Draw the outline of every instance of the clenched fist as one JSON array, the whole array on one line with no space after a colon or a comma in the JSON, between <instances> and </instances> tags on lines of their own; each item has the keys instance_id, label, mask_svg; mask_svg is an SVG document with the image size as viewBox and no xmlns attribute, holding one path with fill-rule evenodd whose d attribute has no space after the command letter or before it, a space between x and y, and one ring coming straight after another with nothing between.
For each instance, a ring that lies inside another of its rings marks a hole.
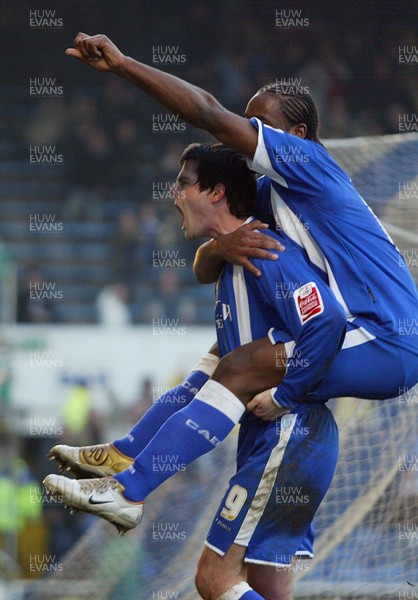
<instances>
[{"instance_id":1,"label":"clenched fist","mask_svg":"<svg viewBox=\"0 0 418 600\"><path fill-rule=\"evenodd\" d=\"M84 33L78 33L74 41L74 48L67 48L66 55L74 57L99 71L108 72L117 72L122 65L126 57L107 36L101 34L90 36Z\"/></svg>"}]
</instances>

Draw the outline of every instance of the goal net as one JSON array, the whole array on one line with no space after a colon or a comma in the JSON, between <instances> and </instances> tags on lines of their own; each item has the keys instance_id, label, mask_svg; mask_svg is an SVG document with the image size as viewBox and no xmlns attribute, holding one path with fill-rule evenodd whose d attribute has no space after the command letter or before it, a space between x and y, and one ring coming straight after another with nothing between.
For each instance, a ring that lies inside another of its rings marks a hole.
<instances>
[{"instance_id":1,"label":"goal net","mask_svg":"<svg viewBox=\"0 0 418 600\"><path fill-rule=\"evenodd\" d=\"M333 483L315 518L316 539L315 558L311 561L297 561L292 567L295 580L295 597L344 599L357 598L418 598L418 390L403 394L398 398L383 402L349 399L339 399L330 403L340 428L340 457ZM26 586L24 598L30 600L83 600L164 600L168 598L191 600L198 598L193 581L196 564L209 525L234 467L236 434L231 434L226 442L173 477L154 493L146 504L143 522L138 528L122 537L117 536L115 528L99 519L62 561L62 569ZM357 188L379 217L402 253L414 279L418 279L418 134L399 135L331 141L325 145L352 178ZM418 328L418 314L406 320L405 327Z\"/></svg>"}]
</instances>

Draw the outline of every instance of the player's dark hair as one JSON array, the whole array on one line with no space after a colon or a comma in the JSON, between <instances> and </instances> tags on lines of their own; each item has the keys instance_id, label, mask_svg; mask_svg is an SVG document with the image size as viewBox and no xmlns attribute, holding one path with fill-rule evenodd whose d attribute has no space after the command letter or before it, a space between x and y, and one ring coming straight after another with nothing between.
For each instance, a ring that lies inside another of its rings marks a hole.
<instances>
[{"instance_id":1,"label":"player's dark hair","mask_svg":"<svg viewBox=\"0 0 418 600\"><path fill-rule=\"evenodd\" d=\"M186 161L192 161L197 174L200 191L213 190L218 183L222 183L225 187L225 194L231 214L238 218L251 217L255 209L255 201L257 186L255 174L248 167L244 156L233 150L226 147L219 143L211 144L203 144L193 143L184 150L180 158L180 166Z\"/></svg>"},{"instance_id":2,"label":"player's dark hair","mask_svg":"<svg viewBox=\"0 0 418 600\"><path fill-rule=\"evenodd\" d=\"M305 89L299 90L288 84L283 85L281 82L276 82L265 85L256 92L261 94L268 93L274 93L279 97L281 110L290 125L297 125L301 123L305 123L307 127L306 139L319 143L321 143L318 136L319 119L317 108L314 101L310 95Z\"/></svg>"}]
</instances>

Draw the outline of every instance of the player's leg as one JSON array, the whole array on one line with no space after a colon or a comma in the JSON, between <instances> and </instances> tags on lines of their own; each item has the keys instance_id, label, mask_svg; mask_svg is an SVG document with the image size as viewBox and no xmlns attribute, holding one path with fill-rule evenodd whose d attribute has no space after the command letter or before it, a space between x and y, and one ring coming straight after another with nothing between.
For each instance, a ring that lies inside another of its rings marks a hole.
<instances>
[{"instance_id":1,"label":"player's leg","mask_svg":"<svg viewBox=\"0 0 418 600\"><path fill-rule=\"evenodd\" d=\"M293 572L291 568L282 568L263 565L247 564L247 580L250 586L265 598L265 600L293 600L292 585L293 587Z\"/></svg>"},{"instance_id":2,"label":"player's leg","mask_svg":"<svg viewBox=\"0 0 418 600\"><path fill-rule=\"evenodd\" d=\"M230 378L231 370L227 370L226 376L221 360L210 379L196 395L191 403L185 408L171 416L145 448L135 459L132 467L115 476L125 489L124 496L128 499L136 502L142 500L172 474L165 472L157 472L153 470L154 457L158 455L175 455L180 464L187 464L212 449L222 441L239 421L245 410L244 405L259 391L265 389L274 382L280 381L284 374L283 359L276 360L277 356L285 352L284 345L280 343L273 346L268 338L266 337L234 350L231 354L238 353L239 360L233 360L250 373L240 374ZM246 379L246 386L236 382L235 379ZM223 381L227 378L228 387L217 380ZM233 387L237 394L230 391L229 387Z\"/></svg>"},{"instance_id":3,"label":"player's leg","mask_svg":"<svg viewBox=\"0 0 418 600\"><path fill-rule=\"evenodd\" d=\"M140 454L165 422L178 411L187 406L210 377L232 392L245 404L259 391L278 385L284 376L285 353L283 344L272 345L269 339L265 337L238 348L226 356L218 363L216 345L201 359L192 372L181 385L174 388L158 399L155 403L125 437L110 444L103 444L79 448L59 445L52 448L50 458L58 462L62 470L68 470L78 477L94 476L99 477L113 475L129 468L135 456ZM211 401L215 401L218 395L218 387L212 394L210 388L205 390Z\"/></svg>"},{"instance_id":4,"label":"player's leg","mask_svg":"<svg viewBox=\"0 0 418 600\"><path fill-rule=\"evenodd\" d=\"M266 598L252 589L246 581L246 568L244 563L245 547L232 544L226 553L222 556L220 556L210 549L206 547L203 551L198 564L195 582L197 590L204 600L257 600Z\"/></svg>"},{"instance_id":5,"label":"player's leg","mask_svg":"<svg viewBox=\"0 0 418 600\"><path fill-rule=\"evenodd\" d=\"M215 344L206 355L204 355L183 382L170 390L157 399L153 405L136 424L128 435L114 442L117 449L133 458L139 454L171 415L188 405L214 372L219 362L217 354L217 345Z\"/></svg>"},{"instance_id":6,"label":"player's leg","mask_svg":"<svg viewBox=\"0 0 418 600\"><path fill-rule=\"evenodd\" d=\"M237 545L245 547L244 560L247 566L247 581L255 591L268 600L291 600L292 564L295 554L312 555L313 531L311 527L312 519L330 484L336 464L338 452L338 432L332 414L325 406L305 406L298 414L290 414L283 417L276 423L264 423L257 420L247 421L242 424L239 439L237 462L237 473L231 478L228 489L217 511L207 538L206 545L221 557L227 555L231 546Z\"/></svg>"},{"instance_id":7,"label":"player's leg","mask_svg":"<svg viewBox=\"0 0 418 600\"><path fill-rule=\"evenodd\" d=\"M208 353L201 358L195 367L182 383L163 394L155 402L125 437L110 443L84 447L71 447L64 445L53 446L49 455L51 459L57 461L61 470L68 470L78 477L102 477L116 474L128 468L133 462L135 457L141 452L167 419L174 413L188 405L196 394L213 373L219 361L217 354L217 345L215 344Z\"/></svg>"},{"instance_id":8,"label":"player's leg","mask_svg":"<svg viewBox=\"0 0 418 600\"><path fill-rule=\"evenodd\" d=\"M309 568L308 561L314 557L313 547L315 536L313 525L312 523L309 529L290 565L286 566L281 566L277 565L273 566L253 563L247 563L247 580L251 587L268 600L293 600L293 580L295 572L304 571Z\"/></svg>"},{"instance_id":9,"label":"player's leg","mask_svg":"<svg viewBox=\"0 0 418 600\"><path fill-rule=\"evenodd\" d=\"M217 382L209 380L189 405L173 414L152 439L129 468L111 477L84 480L80 481L57 475L48 475L43 482L48 492L62 498L65 505L103 517L116 525L121 529L128 529L136 526L142 515L142 502L154 489L174 473L154 469L155 457L168 456L175 456L179 465L186 465L215 447L224 439L239 421L245 410L243 403L233 394Z\"/></svg>"},{"instance_id":10,"label":"player's leg","mask_svg":"<svg viewBox=\"0 0 418 600\"><path fill-rule=\"evenodd\" d=\"M142 500L172 474L162 471L158 472L154 470L154 457L159 454L176 455L180 464L186 464L212 449L225 438L238 421L244 411L243 404L250 400L254 394L278 383L283 377L285 360L276 358L284 351L284 344L272 345L267 337L236 349L231 355L236 354L237 358L222 360L213 372L212 380L207 381L191 402L181 409L173 411L169 419L164 422L154 437L155 429L148 421L148 416L160 415L162 409L155 404L142 419L136 428L135 438L140 439L140 430L148 443L136 457L131 470L128 464L118 478L125 489L125 495L129 500L136 501ZM94 460L95 453L89 450L83 454L76 448L76 458L82 454L82 460ZM198 369L197 374L201 379L208 376ZM167 411L172 410L172 404L168 403ZM230 391L227 386L234 388L237 394ZM211 369L214 365L215 359L209 364ZM116 445L118 452L121 447ZM68 453L68 447L63 449Z\"/></svg>"},{"instance_id":11,"label":"player's leg","mask_svg":"<svg viewBox=\"0 0 418 600\"><path fill-rule=\"evenodd\" d=\"M255 395L260 392L280 384L286 372L285 366L287 357L284 344L280 343L273 345L268 336L243 345L235 349L221 359L212 375L212 379L220 383L246 403Z\"/></svg>"},{"instance_id":12,"label":"player's leg","mask_svg":"<svg viewBox=\"0 0 418 600\"><path fill-rule=\"evenodd\" d=\"M220 383L214 380L207 381L188 406L174 413L162 426L130 467L114 476L115 480L102 485L101 480L87 480L89 484L83 485L60 476L50 475L45 478L44 483L47 489L52 493L63 497L65 504L102 516L116 523L118 518L125 525L124 513L131 513L129 503L137 504L142 502L149 494L174 473L154 470L155 456L176 456L178 464L186 465L216 447L229 433L239 421L245 410L244 404L251 399L254 394L265 389L278 380L275 364L270 361L265 369L260 363L260 375L256 376L256 382L250 385L250 394L243 390L238 397ZM258 348L262 348L261 356L265 356L267 347L269 356L276 356L278 343L274 348L267 338L254 343ZM89 502L92 494L96 496L94 502ZM275 374L277 379L271 381ZM102 504L106 504L104 511Z\"/></svg>"}]
</instances>

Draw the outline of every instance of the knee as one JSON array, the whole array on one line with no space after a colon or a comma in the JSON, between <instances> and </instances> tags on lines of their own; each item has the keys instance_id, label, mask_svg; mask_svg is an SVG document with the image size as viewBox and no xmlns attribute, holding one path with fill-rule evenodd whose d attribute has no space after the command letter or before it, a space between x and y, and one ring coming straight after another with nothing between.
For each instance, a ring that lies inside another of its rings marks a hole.
<instances>
[{"instance_id":1,"label":"knee","mask_svg":"<svg viewBox=\"0 0 418 600\"><path fill-rule=\"evenodd\" d=\"M195 581L195 585L197 590L201 597L205 600L217 600L212 595L212 591L211 580L208 573L208 570L203 568L199 565L196 572Z\"/></svg>"},{"instance_id":2,"label":"knee","mask_svg":"<svg viewBox=\"0 0 418 600\"><path fill-rule=\"evenodd\" d=\"M218 599L224 591L225 582L225 578L227 578L227 573L222 573L207 561L201 560L198 565L195 578L195 584L196 588L203 600L218 600Z\"/></svg>"},{"instance_id":3,"label":"knee","mask_svg":"<svg viewBox=\"0 0 418 600\"><path fill-rule=\"evenodd\" d=\"M283 343L272 346L269 340L265 338L245 345L235 349L220 360L212 378L226 387L240 399L245 405L256 394L264 390L277 385L281 382L285 373L285 361L278 360L277 356L284 351Z\"/></svg>"},{"instance_id":4,"label":"knee","mask_svg":"<svg viewBox=\"0 0 418 600\"><path fill-rule=\"evenodd\" d=\"M223 384L230 379L237 376L241 369L242 369L243 363L242 359L240 358L240 354L235 351L228 354L221 358L219 362L215 371L217 381Z\"/></svg>"}]
</instances>

